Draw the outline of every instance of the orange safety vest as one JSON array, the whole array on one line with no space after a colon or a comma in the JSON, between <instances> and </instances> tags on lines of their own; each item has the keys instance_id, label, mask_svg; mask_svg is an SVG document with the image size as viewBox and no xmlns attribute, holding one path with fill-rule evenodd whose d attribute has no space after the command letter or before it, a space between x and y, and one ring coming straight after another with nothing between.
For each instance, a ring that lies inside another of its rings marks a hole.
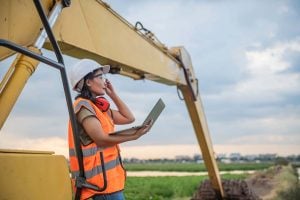
<instances>
[{"instance_id":1,"label":"orange safety vest","mask_svg":"<svg viewBox=\"0 0 300 200\"><path fill-rule=\"evenodd\" d=\"M83 188L81 194L81 199L87 199L91 197L96 194L107 194L123 190L125 183L125 169L123 168L122 161L120 155L120 151L118 145L115 145L111 147L105 148L98 147L93 141L92 143L85 146L81 143L81 146L83 155L84 171L85 177L87 182L97 186L101 189L104 185L104 175L106 175L107 186L105 190L101 192L86 188ZM101 112L90 100L79 98L74 102L74 109L76 114L79 111L81 107L85 107L89 110L93 112L99 120L104 131L107 134L114 131L114 124L110 117L108 116L107 112ZM73 133L70 121L69 124L68 133L69 149L70 169L72 173L72 180L74 191L76 191L75 184L75 177L79 175L79 170L78 161L75 152L73 137ZM103 156L104 162L105 172L103 172L102 167L100 152L103 152Z\"/></svg>"}]
</instances>

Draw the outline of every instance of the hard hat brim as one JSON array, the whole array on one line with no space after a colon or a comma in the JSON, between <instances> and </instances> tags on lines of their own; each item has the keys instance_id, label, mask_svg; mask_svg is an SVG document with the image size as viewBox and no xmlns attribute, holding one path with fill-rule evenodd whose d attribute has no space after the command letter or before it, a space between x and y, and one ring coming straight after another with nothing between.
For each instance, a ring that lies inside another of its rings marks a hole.
<instances>
[{"instance_id":1,"label":"hard hat brim","mask_svg":"<svg viewBox=\"0 0 300 200\"><path fill-rule=\"evenodd\" d=\"M109 73L110 69L110 65L104 65L102 66L98 69L102 69L103 74L105 74Z\"/></svg>"}]
</instances>

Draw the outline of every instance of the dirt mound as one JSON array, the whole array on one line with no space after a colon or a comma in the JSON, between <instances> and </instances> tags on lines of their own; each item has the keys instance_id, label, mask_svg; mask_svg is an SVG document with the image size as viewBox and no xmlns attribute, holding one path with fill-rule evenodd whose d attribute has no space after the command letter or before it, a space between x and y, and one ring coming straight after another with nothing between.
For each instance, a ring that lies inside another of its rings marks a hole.
<instances>
[{"instance_id":1,"label":"dirt mound","mask_svg":"<svg viewBox=\"0 0 300 200\"><path fill-rule=\"evenodd\" d=\"M260 198L265 199L300 199L297 191L299 187L298 175L295 168L292 167L292 165L276 165L266 170L256 173L252 175L246 180L249 187L251 187ZM290 198L287 197L289 194Z\"/></svg>"},{"instance_id":2,"label":"dirt mound","mask_svg":"<svg viewBox=\"0 0 300 200\"><path fill-rule=\"evenodd\" d=\"M237 180L222 180L222 184L224 189L225 195L227 200L260 200L260 199L248 186L246 182L247 181ZM211 181L207 180L203 182L195 193L192 199L193 200L215 200L217 199L216 194L211 185Z\"/></svg>"},{"instance_id":3,"label":"dirt mound","mask_svg":"<svg viewBox=\"0 0 300 200\"><path fill-rule=\"evenodd\" d=\"M275 191L277 184L278 186L278 181L275 180L275 177L282 172L282 166L276 166L273 168L271 168L266 171L256 173L249 177L246 181L248 185L249 186L255 191L257 195L258 195L264 199L266 199L274 197L276 195L276 191Z\"/></svg>"}]
</instances>

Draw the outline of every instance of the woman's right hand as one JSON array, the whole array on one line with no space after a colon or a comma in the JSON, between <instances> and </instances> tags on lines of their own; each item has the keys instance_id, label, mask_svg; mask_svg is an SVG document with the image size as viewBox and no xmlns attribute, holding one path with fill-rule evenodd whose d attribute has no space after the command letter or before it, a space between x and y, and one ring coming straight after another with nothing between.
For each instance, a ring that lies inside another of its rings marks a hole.
<instances>
[{"instance_id":1,"label":"woman's right hand","mask_svg":"<svg viewBox=\"0 0 300 200\"><path fill-rule=\"evenodd\" d=\"M111 83L108 79L105 79L105 87L106 85L105 91L108 96L112 98L113 95L115 95L115 91L114 88Z\"/></svg>"}]
</instances>

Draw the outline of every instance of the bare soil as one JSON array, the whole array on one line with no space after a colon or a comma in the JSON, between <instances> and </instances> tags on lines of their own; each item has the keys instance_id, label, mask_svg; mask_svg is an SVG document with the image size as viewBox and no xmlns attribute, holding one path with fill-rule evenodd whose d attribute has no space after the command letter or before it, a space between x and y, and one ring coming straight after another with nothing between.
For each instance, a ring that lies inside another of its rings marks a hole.
<instances>
[{"instance_id":1,"label":"bare soil","mask_svg":"<svg viewBox=\"0 0 300 200\"><path fill-rule=\"evenodd\" d=\"M226 200L260 200L260 199L251 189L247 184L246 181L240 180L222 180L222 184L224 189L225 197L226 195ZM192 199L193 200L215 200L217 199L216 194L212 187L211 188L211 183L208 179L201 184L201 185L195 193Z\"/></svg>"},{"instance_id":2,"label":"bare soil","mask_svg":"<svg viewBox=\"0 0 300 200\"><path fill-rule=\"evenodd\" d=\"M268 199L272 199L277 195L277 191L278 181L275 177L279 175L282 171L283 170L282 166L278 165L273 168L268 170L264 172L260 172L256 173L249 177L246 181L249 187L251 187L254 192L263 200Z\"/></svg>"}]
</instances>

